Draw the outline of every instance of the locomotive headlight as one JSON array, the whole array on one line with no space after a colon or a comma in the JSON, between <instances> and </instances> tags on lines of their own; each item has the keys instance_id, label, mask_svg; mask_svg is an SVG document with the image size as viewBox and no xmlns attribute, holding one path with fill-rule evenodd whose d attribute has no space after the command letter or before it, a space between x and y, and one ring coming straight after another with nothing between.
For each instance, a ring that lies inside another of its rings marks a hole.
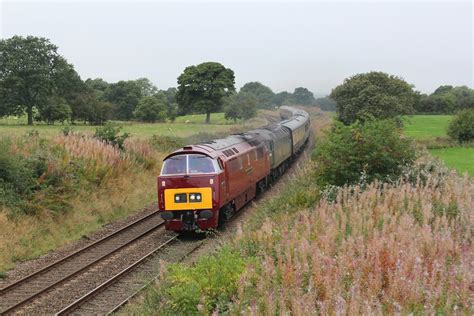
<instances>
[{"instance_id":1,"label":"locomotive headlight","mask_svg":"<svg viewBox=\"0 0 474 316\"><path fill-rule=\"evenodd\" d=\"M190 193L189 196L190 202L201 202L202 198L202 197L201 193Z\"/></svg>"},{"instance_id":2,"label":"locomotive headlight","mask_svg":"<svg viewBox=\"0 0 474 316\"><path fill-rule=\"evenodd\" d=\"M180 200L180 196L178 195L176 195L175 198L176 201L179 201Z\"/></svg>"}]
</instances>

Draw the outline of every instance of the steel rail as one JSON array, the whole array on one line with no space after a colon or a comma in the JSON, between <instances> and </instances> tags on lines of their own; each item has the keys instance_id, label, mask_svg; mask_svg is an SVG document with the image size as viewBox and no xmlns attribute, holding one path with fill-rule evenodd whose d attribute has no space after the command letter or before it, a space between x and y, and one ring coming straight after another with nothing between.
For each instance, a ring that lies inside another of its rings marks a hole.
<instances>
[{"instance_id":1,"label":"steel rail","mask_svg":"<svg viewBox=\"0 0 474 316\"><path fill-rule=\"evenodd\" d=\"M156 230L164 225L164 222L162 222L157 225L152 227L147 230L136 236L131 240L125 243L120 246L88 263L79 269L63 277L44 288L43 288L17 303L0 312L1 315L10 313L36 298L44 293L49 290L64 282L69 280L99 262L111 256L126 247L130 245L137 240L142 238Z\"/></svg>"},{"instance_id":2,"label":"steel rail","mask_svg":"<svg viewBox=\"0 0 474 316\"><path fill-rule=\"evenodd\" d=\"M152 256L158 251L170 243L176 240L179 235L175 235L139 259L129 266L118 273L108 280L104 282L92 290L58 312L54 315L65 315L73 311L78 308L82 304L95 296L103 290L108 287L119 279L123 276L127 274L134 268Z\"/></svg>"},{"instance_id":3,"label":"steel rail","mask_svg":"<svg viewBox=\"0 0 474 316\"><path fill-rule=\"evenodd\" d=\"M5 287L0 290L0 295L13 288L36 276L41 273L45 272L71 258L78 255L91 248L98 245L111 238L125 231L139 223L157 214L158 210L151 213L139 219L138 219L122 228L94 242L79 249L65 257L61 258L46 266L36 271Z\"/></svg>"},{"instance_id":4,"label":"steel rail","mask_svg":"<svg viewBox=\"0 0 474 316\"><path fill-rule=\"evenodd\" d=\"M157 280L159 276L157 275L134 292L121 302L114 307L109 311L108 310L107 315L111 315L113 313L117 311L125 305L133 298L139 293L142 291L152 283ZM204 244L204 242L200 242L199 244L186 254L181 257L179 261L180 262L182 261L191 254L195 252L198 249Z\"/></svg>"}]
</instances>

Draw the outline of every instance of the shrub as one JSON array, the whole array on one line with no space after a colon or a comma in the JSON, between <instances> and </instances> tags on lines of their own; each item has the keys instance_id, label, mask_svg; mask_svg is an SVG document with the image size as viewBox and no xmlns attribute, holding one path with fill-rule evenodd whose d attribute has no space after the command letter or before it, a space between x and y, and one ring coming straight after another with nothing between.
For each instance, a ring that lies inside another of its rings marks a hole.
<instances>
[{"instance_id":1,"label":"shrub","mask_svg":"<svg viewBox=\"0 0 474 316\"><path fill-rule=\"evenodd\" d=\"M452 138L460 142L468 142L474 140L474 109L464 110L459 112L457 116L451 121L448 127L448 135Z\"/></svg>"},{"instance_id":2,"label":"shrub","mask_svg":"<svg viewBox=\"0 0 474 316\"><path fill-rule=\"evenodd\" d=\"M17 154L13 154L10 149L11 143L6 140L0 140L0 182L2 182L4 187L4 191L8 191L12 190L19 194L27 194L35 187L35 180L33 166L29 164L27 160Z\"/></svg>"},{"instance_id":3,"label":"shrub","mask_svg":"<svg viewBox=\"0 0 474 316\"><path fill-rule=\"evenodd\" d=\"M107 123L102 127L96 129L94 137L104 142L113 146L117 147L122 150L124 149L124 143L126 139L130 136L127 132L120 135L121 127L119 126L116 127L109 123Z\"/></svg>"},{"instance_id":4,"label":"shrub","mask_svg":"<svg viewBox=\"0 0 474 316\"><path fill-rule=\"evenodd\" d=\"M201 257L193 267L188 267L181 264L172 265L168 270L162 289L163 298L162 309L173 314L186 315L201 313L208 314L216 310L222 311L227 309L227 304L236 292L241 274L245 267L245 261L239 254L234 251L224 248L214 256L209 256Z\"/></svg>"},{"instance_id":5,"label":"shrub","mask_svg":"<svg viewBox=\"0 0 474 316\"><path fill-rule=\"evenodd\" d=\"M358 182L362 178L368 182L378 179L384 180L397 177L401 174L403 166L412 164L415 159L415 151L410 141L402 138L395 122L391 120L371 120L363 124L359 122L346 126L336 121L324 139L317 146L312 158L317 162L317 177L322 184L341 185Z\"/></svg>"}]
</instances>

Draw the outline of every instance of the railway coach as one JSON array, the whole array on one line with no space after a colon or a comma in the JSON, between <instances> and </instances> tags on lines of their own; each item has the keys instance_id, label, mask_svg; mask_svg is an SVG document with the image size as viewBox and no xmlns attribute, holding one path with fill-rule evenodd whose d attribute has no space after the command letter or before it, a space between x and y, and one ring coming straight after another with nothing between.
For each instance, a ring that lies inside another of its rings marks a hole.
<instances>
[{"instance_id":1,"label":"railway coach","mask_svg":"<svg viewBox=\"0 0 474 316\"><path fill-rule=\"evenodd\" d=\"M287 107L281 111L292 111L293 115L284 121L272 124L262 128L252 130L246 133L232 135L226 138L185 146L165 157L160 175L158 179L158 205L161 216L165 221L166 229L178 232L204 230L216 228L249 202L259 193L265 190L268 185L282 174L296 155L301 151L309 136L309 115L303 111Z\"/></svg>"}]
</instances>

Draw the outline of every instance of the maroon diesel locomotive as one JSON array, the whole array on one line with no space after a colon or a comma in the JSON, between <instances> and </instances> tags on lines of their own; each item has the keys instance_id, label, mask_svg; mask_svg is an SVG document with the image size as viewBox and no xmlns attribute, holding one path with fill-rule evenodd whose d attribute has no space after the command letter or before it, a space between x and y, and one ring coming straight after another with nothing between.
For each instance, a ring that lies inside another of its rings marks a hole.
<instances>
[{"instance_id":1,"label":"maroon diesel locomotive","mask_svg":"<svg viewBox=\"0 0 474 316\"><path fill-rule=\"evenodd\" d=\"M224 139L219 139L183 147L167 156L164 160L161 173L158 179L158 204L161 216L166 222L166 229L178 232L187 231L205 230L216 227L227 220L237 211L254 198L257 194L265 189L270 182L280 175L306 142L309 136L309 117L306 112L298 114L298 109L288 108L295 111L295 115L284 121L245 133L232 135Z\"/></svg>"}]
</instances>

